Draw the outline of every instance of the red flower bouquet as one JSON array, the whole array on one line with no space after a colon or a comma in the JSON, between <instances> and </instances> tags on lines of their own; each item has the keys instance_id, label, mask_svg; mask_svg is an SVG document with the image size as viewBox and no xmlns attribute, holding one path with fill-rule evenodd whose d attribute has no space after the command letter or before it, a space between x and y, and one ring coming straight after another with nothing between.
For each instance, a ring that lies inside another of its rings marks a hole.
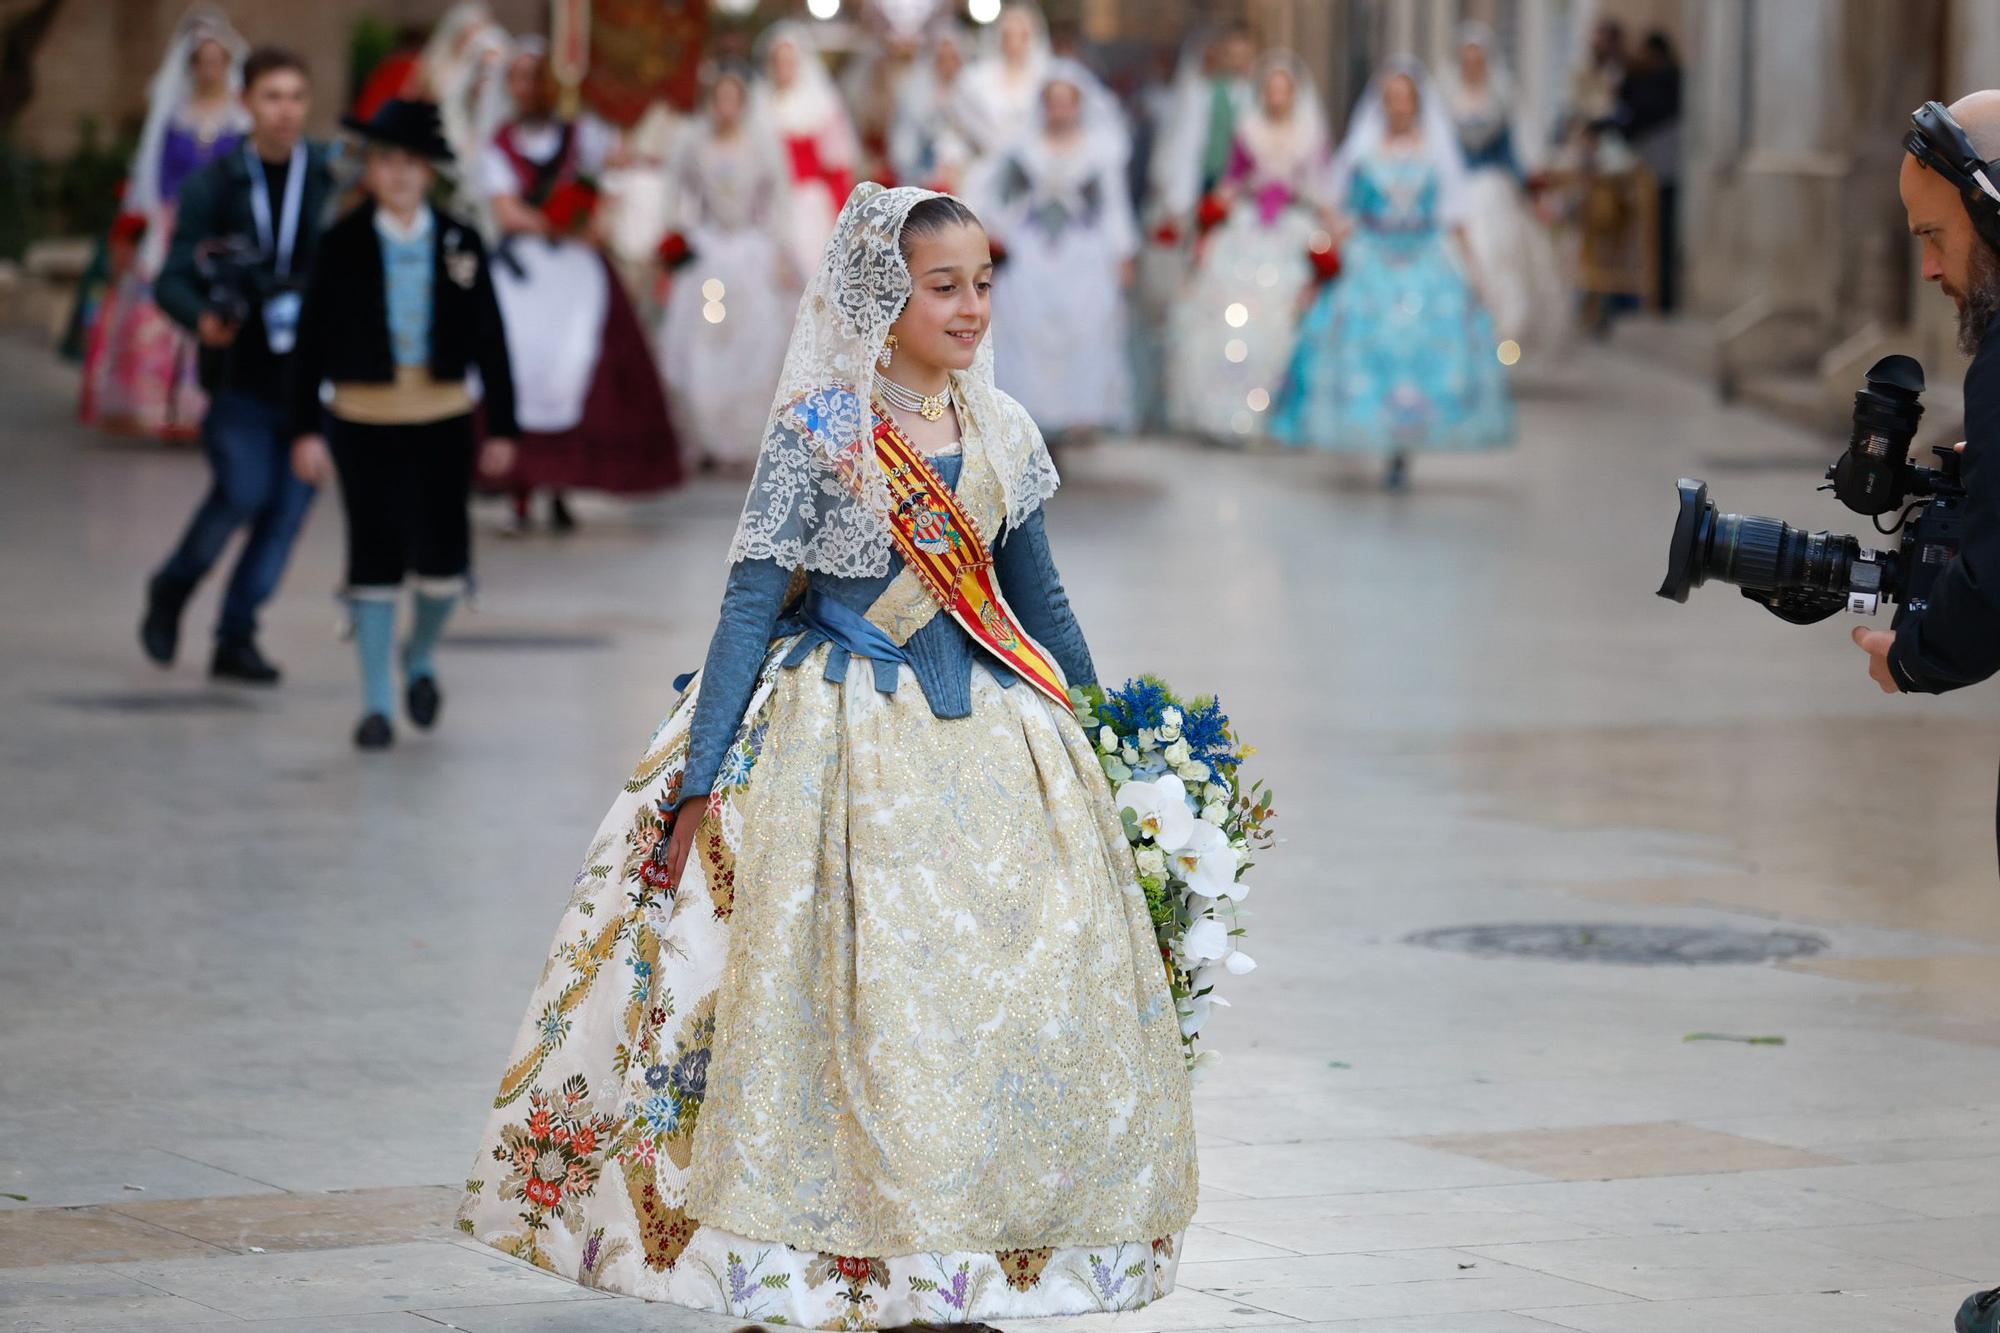
<instances>
[{"instance_id":1,"label":"red flower bouquet","mask_svg":"<svg viewBox=\"0 0 2000 1333\"><path fill-rule=\"evenodd\" d=\"M657 256L662 265L671 271L681 268L694 259L694 254L683 232L674 231L664 237L657 249Z\"/></svg>"},{"instance_id":2,"label":"red flower bouquet","mask_svg":"<svg viewBox=\"0 0 2000 1333\"><path fill-rule=\"evenodd\" d=\"M1314 273L1315 281L1322 284L1337 278L1341 271L1341 258L1338 248L1329 234L1323 231L1315 231L1308 246L1307 256Z\"/></svg>"},{"instance_id":3,"label":"red flower bouquet","mask_svg":"<svg viewBox=\"0 0 2000 1333\"><path fill-rule=\"evenodd\" d=\"M542 203L542 211L555 233L575 236L585 230L595 215L601 199L600 193L594 185L581 180L570 180L556 186Z\"/></svg>"},{"instance_id":4,"label":"red flower bouquet","mask_svg":"<svg viewBox=\"0 0 2000 1333\"><path fill-rule=\"evenodd\" d=\"M1200 232L1206 233L1222 223L1228 217L1229 207L1228 200L1218 192L1211 192L1202 198L1197 208L1196 222Z\"/></svg>"}]
</instances>

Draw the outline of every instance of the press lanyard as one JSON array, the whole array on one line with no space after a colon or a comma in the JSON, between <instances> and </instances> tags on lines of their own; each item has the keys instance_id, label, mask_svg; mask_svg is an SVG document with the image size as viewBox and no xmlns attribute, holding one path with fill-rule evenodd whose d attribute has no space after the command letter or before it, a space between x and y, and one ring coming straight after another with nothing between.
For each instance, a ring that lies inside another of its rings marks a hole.
<instances>
[{"instance_id":1,"label":"press lanyard","mask_svg":"<svg viewBox=\"0 0 2000 1333\"><path fill-rule=\"evenodd\" d=\"M252 143L245 143L244 150L253 182L251 205L260 247L267 253L275 253L276 274L281 278L287 277L296 242L302 203L307 153L303 144L295 144L290 157L275 247L273 240L268 186L263 164Z\"/></svg>"}]
</instances>

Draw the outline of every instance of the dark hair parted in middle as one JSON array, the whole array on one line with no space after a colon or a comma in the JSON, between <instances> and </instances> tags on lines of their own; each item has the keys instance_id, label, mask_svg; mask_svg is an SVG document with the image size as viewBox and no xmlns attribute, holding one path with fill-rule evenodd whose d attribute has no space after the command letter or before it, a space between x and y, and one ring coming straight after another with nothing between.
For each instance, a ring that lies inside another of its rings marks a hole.
<instances>
[{"instance_id":1,"label":"dark hair parted in middle","mask_svg":"<svg viewBox=\"0 0 2000 1333\"><path fill-rule=\"evenodd\" d=\"M981 226L977 216L961 200L949 195L939 195L916 203L906 216L899 234L899 247L906 262L910 259L913 247L918 238L935 234L952 226L964 224Z\"/></svg>"}]
</instances>

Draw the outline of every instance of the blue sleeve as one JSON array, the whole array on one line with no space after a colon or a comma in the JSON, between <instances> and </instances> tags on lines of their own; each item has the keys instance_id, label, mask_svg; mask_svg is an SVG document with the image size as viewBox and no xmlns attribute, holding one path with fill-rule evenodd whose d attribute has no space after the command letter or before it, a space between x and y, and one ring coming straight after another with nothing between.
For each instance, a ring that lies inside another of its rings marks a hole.
<instances>
[{"instance_id":1,"label":"blue sleeve","mask_svg":"<svg viewBox=\"0 0 2000 1333\"><path fill-rule=\"evenodd\" d=\"M716 629L708 649L690 731L690 748L682 788L682 798L708 795L723 757L733 740L752 691L791 577L792 572L767 559L738 562L731 568Z\"/></svg>"},{"instance_id":2,"label":"blue sleeve","mask_svg":"<svg viewBox=\"0 0 2000 1333\"><path fill-rule=\"evenodd\" d=\"M1509 127L1502 130L1500 138L1500 165L1519 182L1525 183L1526 173L1515 150L1512 129Z\"/></svg>"},{"instance_id":3,"label":"blue sleeve","mask_svg":"<svg viewBox=\"0 0 2000 1333\"><path fill-rule=\"evenodd\" d=\"M1047 539L1043 509L1037 508L1025 521L1005 534L995 553L995 565L1002 593L1029 634L1055 657L1070 685L1094 684L1097 679L1089 649L1064 590Z\"/></svg>"}]
</instances>

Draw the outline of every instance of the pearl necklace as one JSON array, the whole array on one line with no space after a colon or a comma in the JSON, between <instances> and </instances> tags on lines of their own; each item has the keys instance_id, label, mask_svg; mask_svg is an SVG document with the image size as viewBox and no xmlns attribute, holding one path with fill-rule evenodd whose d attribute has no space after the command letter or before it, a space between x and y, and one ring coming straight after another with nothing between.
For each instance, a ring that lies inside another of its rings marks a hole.
<instances>
[{"instance_id":1,"label":"pearl necklace","mask_svg":"<svg viewBox=\"0 0 2000 1333\"><path fill-rule=\"evenodd\" d=\"M891 405L916 413L926 421L934 422L941 419L948 407L951 392L949 384L944 392L936 395L922 395L879 373L875 381Z\"/></svg>"}]
</instances>

